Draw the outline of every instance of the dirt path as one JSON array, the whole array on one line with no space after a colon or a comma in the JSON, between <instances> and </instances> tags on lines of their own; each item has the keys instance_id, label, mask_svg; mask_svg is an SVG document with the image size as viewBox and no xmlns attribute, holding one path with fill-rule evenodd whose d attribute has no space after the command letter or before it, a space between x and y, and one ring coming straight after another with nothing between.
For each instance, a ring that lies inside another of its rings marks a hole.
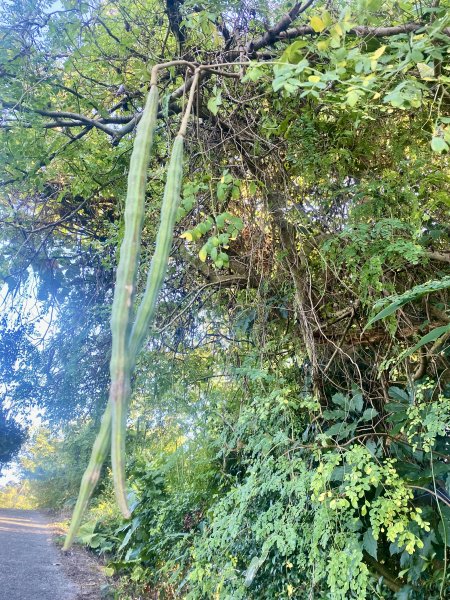
<instances>
[{"instance_id":1,"label":"dirt path","mask_svg":"<svg viewBox=\"0 0 450 600\"><path fill-rule=\"evenodd\" d=\"M66 576L61 565L61 555L57 549L52 543L52 530L51 525L43 515L35 511L13 510L6 510L0 509L0 600L76 600L79 593L79 587Z\"/></svg>"}]
</instances>

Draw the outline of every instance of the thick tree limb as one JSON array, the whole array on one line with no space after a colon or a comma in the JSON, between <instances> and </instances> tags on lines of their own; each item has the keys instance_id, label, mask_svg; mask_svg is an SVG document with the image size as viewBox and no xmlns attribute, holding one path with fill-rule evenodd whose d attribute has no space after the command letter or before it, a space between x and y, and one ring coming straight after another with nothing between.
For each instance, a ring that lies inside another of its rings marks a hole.
<instances>
[{"instance_id":1,"label":"thick tree limb","mask_svg":"<svg viewBox=\"0 0 450 600\"><path fill-rule=\"evenodd\" d=\"M412 22L403 25L395 26L378 27L362 26L355 26L347 32L347 35L351 35L359 37L389 37L402 34L414 32L424 27L424 24ZM303 26L299 27L291 28L279 33L276 41L295 38L310 35L319 35L311 26ZM446 28L441 32L450 36L450 28Z\"/></svg>"},{"instance_id":2,"label":"thick tree limb","mask_svg":"<svg viewBox=\"0 0 450 600\"><path fill-rule=\"evenodd\" d=\"M423 255L431 260L450 263L450 253L446 253L431 251L426 251Z\"/></svg>"},{"instance_id":3,"label":"thick tree limb","mask_svg":"<svg viewBox=\"0 0 450 600\"><path fill-rule=\"evenodd\" d=\"M257 40L248 44L247 49L247 54L251 55L255 52L262 48L269 46L277 41L280 36L298 16L306 10L313 4L315 0L307 0L305 4L299 2L295 4L293 8L287 13L271 28L261 37Z\"/></svg>"},{"instance_id":4,"label":"thick tree limb","mask_svg":"<svg viewBox=\"0 0 450 600\"><path fill-rule=\"evenodd\" d=\"M168 17L170 29L176 38L179 44L182 45L185 40L185 35L184 28L182 25L182 16L180 10L184 0L166 0L166 12Z\"/></svg>"},{"instance_id":5,"label":"thick tree limb","mask_svg":"<svg viewBox=\"0 0 450 600\"><path fill-rule=\"evenodd\" d=\"M383 577L384 582L389 589L394 592L400 591L403 586L402 580L398 579L395 574L390 572L387 568L376 560L366 552L364 550L364 560L372 570L376 572Z\"/></svg>"}]
</instances>

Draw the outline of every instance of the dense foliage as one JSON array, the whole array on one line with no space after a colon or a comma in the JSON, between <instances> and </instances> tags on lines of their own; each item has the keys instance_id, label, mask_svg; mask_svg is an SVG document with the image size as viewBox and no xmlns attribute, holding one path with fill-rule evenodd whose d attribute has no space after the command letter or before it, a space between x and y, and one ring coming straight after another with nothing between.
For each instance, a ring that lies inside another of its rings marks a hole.
<instances>
[{"instance_id":1,"label":"dense foliage","mask_svg":"<svg viewBox=\"0 0 450 600\"><path fill-rule=\"evenodd\" d=\"M4 410L0 414L0 474L2 466L9 463L19 451L25 437L24 431L16 421L8 416Z\"/></svg>"},{"instance_id":2,"label":"dense foliage","mask_svg":"<svg viewBox=\"0 0 450 600\"><path fill-rule=\"evenodd\" d=\"M421 600L449 597L450 484L449 271L450 22L448 1L333 0L304 3L158 0L26 1L8 0L0 14L0 167L3 183L0 199L3 299L1 372L3 404L19 414L34 406L45 410L51 432L31 440L22 462L38 504L71 507L107 395L110 337L108 328L118 248L122 240L126 178L134 137L155 63L176 62L160 72L158 122L148 184L141 247L141 275L146 272L154 250L168 159L196 69L203 66L186 137L182 196L168 270L155 321L136 366L127 435L127 470L132 516L123 521L115 507L108 463L79 538L96 550L108 553L115 573L127 573L141 596L232 599L289 598L391 598ZM137 303L143 295L145 275L137 281Z\"/></svg>"}]
</instances>

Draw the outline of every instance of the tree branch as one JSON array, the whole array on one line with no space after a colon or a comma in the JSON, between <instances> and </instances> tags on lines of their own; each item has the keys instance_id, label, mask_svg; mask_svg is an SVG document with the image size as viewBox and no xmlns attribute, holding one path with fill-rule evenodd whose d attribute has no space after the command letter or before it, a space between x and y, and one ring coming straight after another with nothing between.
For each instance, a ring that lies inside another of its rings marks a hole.
<instances>
[{"instance_id":1,"label":"tree branch","mask_svg":"<svg viewBox=\"0 0 450 600\"><path fill-rule=\"evenodd\" d=\"M424 27L424 24L411 22L403 25L382 27L356 26L349 30L346 34L360 37L387 37L414 32ZM281 32L280 33L275 41L295 38L308 35L319 35L311 26L302 26L300 27L291 28ZM442 30L443 34L450 36L450 28L446 28Z\"/></svg>"},{"instance_id":2,"label":"tree branch","mask_svg":"<svg viewBox=\"0 0 450 600\"><path fill-rule=\"evenodd\" d=\"M431 260L450 263L450 253L446 253L431 251L426 251L423 253L425 257L429 258Z\"/></svg>"},{"instance_id":3,"label":"tree branch","mask_svg":"<svg viewBox=\"0 0 450 600\"><path fill-rule=\"evenodd\" d=\"M271 45L277 41L281 35L297 17L311 6L315 0L308 0L303 6L301 2L296 3L292 9L287 13L271 28L262 36L257 40L248 44L247 49L247 55L253 55L257 50Z\"/></svg>"}]
</instances>

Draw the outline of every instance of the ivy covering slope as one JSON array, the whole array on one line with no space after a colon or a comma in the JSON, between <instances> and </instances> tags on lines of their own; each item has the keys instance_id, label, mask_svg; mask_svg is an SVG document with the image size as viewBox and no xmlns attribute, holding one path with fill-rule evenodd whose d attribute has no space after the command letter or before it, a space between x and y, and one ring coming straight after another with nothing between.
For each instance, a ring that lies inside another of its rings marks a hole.
<instances>
[{"instance_id":1,"label":"ivy covering slope","mask_svg":"<svg viewBox=\"0 0 450 600\"><path fill-rule=\"evenodd\" d=\"M54 459L38 459L40 474L59 480L80 444L91 436L107 400L110 317L114 271L124 231L122 220L130 155L154 65L176 61L160 71L158 116L141 242L141 275L147 272L155 243L169 155L196 71L200 73L187 132L182 195L166 281L159 298L158 314L136 366L128 426L127 469L132 515L123 521L114 508L107 464L90 518L79 533L83 541L112 555L112 568L130 574L143 594L165 597L248 599L257 598L447 598L449 593L450 486L449 287L450 6L447 0L420 3L373 0L291 3L191 2L147 0L81 3L10 2L2 9L0 48L2 261L0 265L10 315L4 329L17 331L17 350L5 398L17 412L32 405L44 407L53 425L72 419L63 439L54 439ZM74 502L80 472L78 463L72 481L46 488L40 479L40 498ZM145 290L144 275L137 280L137 306ZM25 295L36 295L32 310Z\"/></svg>"}]
</instances>

